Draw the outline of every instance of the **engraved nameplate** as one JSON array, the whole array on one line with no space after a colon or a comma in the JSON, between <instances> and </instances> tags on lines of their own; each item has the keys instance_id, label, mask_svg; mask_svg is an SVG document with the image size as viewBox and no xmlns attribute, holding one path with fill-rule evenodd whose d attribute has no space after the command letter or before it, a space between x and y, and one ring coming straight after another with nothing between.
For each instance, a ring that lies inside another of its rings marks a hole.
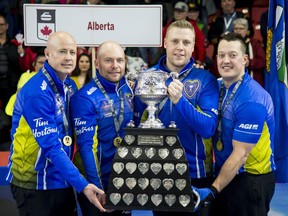
<instances>
[{"instance_id":1,"label":"engraved nameplate","mask_svg":"<svg viewBox=\"0 0 288 216\"><path fill-rule=\"evenodd\" d=\"M138 145L146 145L163 146L163 136L149 135L139 135L138 138Z\"/></svg>"}]
</instances>

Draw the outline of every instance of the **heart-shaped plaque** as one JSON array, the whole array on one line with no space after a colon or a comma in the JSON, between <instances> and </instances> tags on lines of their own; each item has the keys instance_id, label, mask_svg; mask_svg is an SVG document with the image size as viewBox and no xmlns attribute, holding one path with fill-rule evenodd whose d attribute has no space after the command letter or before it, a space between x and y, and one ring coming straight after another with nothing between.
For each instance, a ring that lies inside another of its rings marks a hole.
<instances>
[{"instance_id":1,"label":"heart-shaped plaque","mask_svg":"<svg viewBox=\"0 0 288 216\"><path fill-rule=\"evenodd\" d=\"M118 174L119 174L123 171L124 167L124 164L120 162L115 162L113 165L113 170Z\"/></svg>"},{"instance_id":2,"label":"heart-shaped plaque","mask_svg":"<svg viewBox=\"0 0 288 216\"><path fill-rule=\"evenodd\" d=\"M176 187L181 191L185 188L187 184L185 179L177 179L175 182Z\"/></svg>"},{"instance_id":3,"label":"heart-shaped plaque","mask_svg":"<svg viewBox=\"0 0 288 216\"><path fill-rule=\"evenodd\" d=\"M122 187L124 183L124 179L119 177L117 177L112 180L114 186L118 189Z\"/></svg>"},{"instance_id":4,"label":"heart-shaped plaque","mask_svg":"<svg viewBox=\"0 0 288 216\"><path fill-rule=\"evenodd\" d=\"M190 196L186 195L180 195L179 197L179 201L182 206L185 207L190 203Z\"/></svg>"},{"instance_id":5,"label":"heart-shaped plaque","mask_svg":"<svg viewBox=\"0 0 288 216\"><path fill-rule=\"evenodd\" d=\"M173 149L172 153L173 155L176 159L180 159L183 155L184 152L183 149L179 148L175 148L177 149Z\"/></svg>"},{"instance_id":6,"label":"heart-shaped plaque","mask_svg":"<svg viewBox=\"0 0 288 216\"><path fill-rule=\"evenodd\" d=\"M148 199L148 195L146 194L138 194L137 196L137 200L139 204L143 206L147 203Z\"/></svg>"},{"instance_id":7,"label":"heart-shaped plaque","mask_svg":"<svg viewBox=\"0 0 288 216\"><path fill-rule=\"evenodd\" d=\"M174 167L175 168L173 163L165 163L163 166L164 171L169 175L174 171Z\"/></svg>"},{"instance_id":8,"label":"heart-shaped plaque","mask_svg":"<svg viewBox=\"0 0 288 216\"><path fill-rule=\"evenodd\" d=\"M152 147L148 147L150 148L146 148L145 151L146 156L151 159L153 156L154 158L154 156L156 153L156 149Z\"/></svg>"},{"instance_id":9,"label":"heart-shaped plaque","mask_svg":"<svg viewBox=\"0 0 288 216\"><path fill-rule=\"evenodd\" d=\"M150 166L151 169L154 174L156 175L161 171L162 167L163 166L159 163L152 163Z\"/></svg>"},{"instance_id":10,"label":"heart-shaped plaque","mask_svg":"<svg viewBox=\"0 0 288 216\"><path fill-rule=\"evenodd\" d=\"M167 189L165 190L169 190L173 187L174 183L174 180L169 178L165 178L165 180L164 178L162 182L163 186Z\"/></svg>"},{"instance_id":11,"label":"heart-shaped plaque","mask_svg":"<svg viewBox=\"0 0 288 216\"><path fill-rule=\"evenodd\" d=\"M129 163L126 163L125 167L126 169L130 174L134 173L137 168L137 167L136 163L131 162L127 162Z\"/></svg>"},{"instance_id":12,"label":"heart-shaped plaque","mask_svg":"<svg viewBox=\"0 0 288 216\"><path fill-rule=\"evenodd\" d=\"M158 178L153 178L150 180L150 184L153 189L156 190L161 186L161 180Z\"/></svg>"},{"instance_id":13,"label":"heart-shaped plaque","mask_svg":"<svg viewBox=\"0 0 288 216\"><path fill-rule=\"evenodd\" d=\"M134 198L134 195L131 193L124 193L123 195L123 199L126 204L129 205L133 202Z\"/></svg>"},{"instance_id":14,"label":"heart-shaped plaque","mask_svg":"<svg viewBox=\"0 0 288 216\"><path fill-rule=\"evenodd\" d=\"M165 202L171 207L176 201L176 196L173 194L167 194L164 199L165 199Z\"/></svg>"},{"instance_id":15,"label":"heart-shaped plaque","mask_svg":"<svg viewBox=\"0 0 288 216\"><path fill-rule=\"evenodd\" d=\"M137 157L141 156L142 152L142 149L138 147L133 147L131 150L132 155L136 158L139 158Z\"/></svg>"},{"instance_id":16,"label":"heart-shaped plaque","mask_svg":"<svg viewBox=\"0 0 288 216\"><path fill-rule=\"evenodd\" d=\"M120 157L123 158L128 154L128 148L126 147L118 147L117 152Z\"/></svg>"},{"instance_id":17,"label":"heart-shaped plaque","mask_svg":"<svg viewBox=\"0 0 288 216\"><path fill-rule=\"evenodd\" d=\"M137 183L135 178L127 178L125 181L125 183L129 189L133 189L135 187L136 183Z\"/></svg>"},{"instance_id":18,"label":"heart-shaped plaque","mask_svg":"<svg viewBox=\"0 0 288 216\"><path fill-rule=\"evenodd\" d=\"M151 200L154 205L157 206L162 202L163 198L161 194L154 194L151 196Z\"/></svg>"},{"instance_id":19,"label":"heart-shaped plaque","mask_svg":"<svg viewBox=\"0 0 288 216\"><path fill-rule=\"evenodd\" d=\"M141 173L144 174L149 170L149 164L144 162L140 162L138 165L138 168Z\"/></svg>"},{"instance_id":20,"label":"heart-shaped plaque","mask_svg":"<svg viewBox=\"0 0 288 216\"><path fill-rule=\"evenodd\" d=\"M148 178L139 178L138 180L138 184L141 189L144 190L146 187L147 189L148 184L149 186L149 182Z\"/></svg>"},{"instance_id":21,"label":"heart-shaped plaque","mask_svg":"<svg viewBox=\"0 0 288 216\"><path fill-rule=\"evenodd\" d=\"M135 140L135 136L131 135L126 135L125 134L124 139L128 145L131 145Z\"/></svg>"},{"instance_id":22,"label":"heart-shaped plaque","mask_svg":"<svg viewBox=\"0 0 288 216\"><path fill-rule=\"evenodd\" d=\"M169 150L166 148L160 148L158 151L158 155L163 159L167 158L169 154Z\"/></svg>"},{"instance_id":23,"label":"heart-shaped plaque","mask_svg":"<svg viewBox=\"0 0 288 216\"><path fill-rule=\"evenodd\" d=\"M187 165L184 163L177 163L176 165L176 169L179 174L182 175L187 171Z\"/></svg>"},{"instance_id":24,"label":"heart-shaped plaque","mask_svg":"<svg viewBox=\"0 0 288 216\"><path fill-rule=\"evenodd\" d=\"M172 136L167 136L166 139L166 143L171 146L173 146L176 142L177 141L176 137Z\"/></svg>"},{"instance_id":25,"label":"heart-shaped plaque","mask_svg":"<svg viewBox=\"0 0 288 216\"><path fill-rule=\"evenodd\" d=\"M119 202L121 198L121 197L120 193L111 193L109 197L109 198L114 205L117 205Z\"/></svg>"}]
</instances>

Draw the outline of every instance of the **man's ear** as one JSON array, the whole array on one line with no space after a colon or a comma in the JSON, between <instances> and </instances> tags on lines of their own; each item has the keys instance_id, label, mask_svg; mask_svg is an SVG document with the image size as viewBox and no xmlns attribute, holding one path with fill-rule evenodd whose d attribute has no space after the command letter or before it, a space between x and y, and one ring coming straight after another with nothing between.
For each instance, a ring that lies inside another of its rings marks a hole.
<instances>
[{"instance_id":1,"label":"man's ear","mask_svg":"<svg viewBox=\"0 0 288 216\"><path fill-rule=\"evenodd\" d=\"M165 36L163 46L166 50L166 48L167 40Z\"/></svg>"},{"instance_id":2,"label":"man's ear","mask_svg":"<svg viewBox=\"0 0 288 216\"><path fill-rule=\"evenodd\" d=\"M45 47L44 52L46 59L51 56L50 55L50 54L48 49L46 48Z\"/></svg>"},{"instance_id":3,"label":"man's ear","mask_svg":"<svg viewBox=\"0 0 288 216\"><path fill-rule=\"evenodd\" d=\"M246 53L244 56L244 67L250 66L249 65L249 57Z\"/></svg>"}]
</instances>

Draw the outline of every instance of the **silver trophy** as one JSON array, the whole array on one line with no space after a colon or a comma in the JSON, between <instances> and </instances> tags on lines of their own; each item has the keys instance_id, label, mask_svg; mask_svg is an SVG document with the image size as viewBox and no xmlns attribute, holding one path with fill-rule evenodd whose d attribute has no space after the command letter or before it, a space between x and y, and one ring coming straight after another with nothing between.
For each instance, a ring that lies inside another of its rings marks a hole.
<instances>
[{"instance_id":1,"label":"silver trophy","mask_svg":"<svg viewBox=\"0 0 288 216\"><path fill-rule=\"evenodd\" d=\"M157 110L156 105L161 102L164 98L168 96L167 90L166 81L169 77L178 78L178 73L174 72L171 72L170 75L166 72L160 71L147 70L149 71L141 71L135 74L127 74L127 79L130 80L137 79L138 81L136 85L135 92L135 96L139 97L140 100L147 105L146 109L148 113L148 117L147 120L139 125L140 128L166 128L163 124L156 116L156 112Z\"/></svg>"}]
</instances>

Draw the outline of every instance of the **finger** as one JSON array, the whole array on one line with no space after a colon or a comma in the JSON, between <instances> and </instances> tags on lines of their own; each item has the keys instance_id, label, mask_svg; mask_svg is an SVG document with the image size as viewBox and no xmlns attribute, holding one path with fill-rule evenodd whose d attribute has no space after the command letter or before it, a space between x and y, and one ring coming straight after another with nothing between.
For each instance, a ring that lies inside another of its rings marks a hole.
<instances>
[{"instance_id":1,"label":"finger","mask_svg":"<svg viewBox=\"0 0 288 216\"><path fill-rule=\"evenodd\" d=\"M95 190L96 194L100 194L101 195L105 193L104 191L95 186L97 188Z\"/></svg>"},{"instance_id":2,"label":"finger","mask_svg":"<svg viewBox=\"0 0 288 216\"><path fill-rule=\"evenodd\" d=\"M97 198L95 200L94 198L91 202L102 212L106 212L107 210L102 206Z\"/></svg>"}]
</instances>

